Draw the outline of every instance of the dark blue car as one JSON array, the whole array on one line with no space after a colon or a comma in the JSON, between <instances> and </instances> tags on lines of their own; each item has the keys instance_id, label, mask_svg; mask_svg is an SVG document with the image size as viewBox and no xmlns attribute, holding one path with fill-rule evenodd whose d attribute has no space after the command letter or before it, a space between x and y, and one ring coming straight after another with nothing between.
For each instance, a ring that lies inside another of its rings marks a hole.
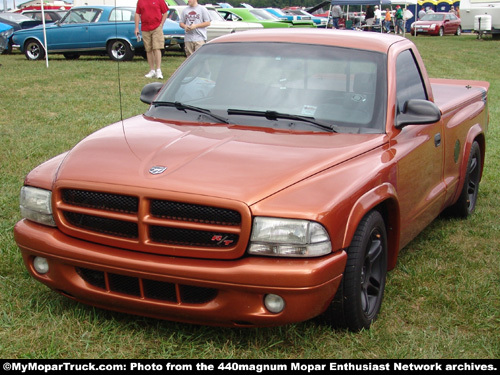
<instances>
[{"instance_id":1,"label":"dark blue car","mask_svg":"<svg viewBox=\"0 0 500 375\"><path fill-rule=\"evenodd\" d=\"M135 13L135 7L93 6L83 6L81 7L74 7L66 14L62 20L46 25L47 48L49 53L61 53L68 59L75 59L84 54L103 55L108 55L112 60L119 61L131 60L136 53L144 54L144 49L142 41L138 41L135 35L135 25L134 21ZM29 60L37 60L45 58L44 38L42 25L34 28L14 32L12 38L14 45L19 45L21 50Z\"/></svg>"}]
</instances>

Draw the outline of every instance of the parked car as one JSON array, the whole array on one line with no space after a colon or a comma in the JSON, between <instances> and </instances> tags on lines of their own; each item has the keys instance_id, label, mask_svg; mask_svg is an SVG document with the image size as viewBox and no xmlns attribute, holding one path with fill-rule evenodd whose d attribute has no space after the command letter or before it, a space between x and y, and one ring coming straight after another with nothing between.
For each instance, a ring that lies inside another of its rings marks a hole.
<instances>
[{"instance_id":1,"label":"parked car","mask_svg":"<svg viewBox=\"0 0 500 375\"><path fill-rule=\"evenodd\" d=\"M43 22L40 20L35 20L31 18L21 14L12 12L0 12L0 22L7 24L13 27L14 31L31 28L39 25Z\"/></svg>"},{"instance_id":2,"label":"parked car","mask_svg":"<svg viewBox=\"0 0 500 375\"><path fill-rule=\"evenodd\" d=\"M171 19L167 18L163 26L163 31L165 42L165 48L167 49L178 46L180 49L184 50L184 44L185 30L179 26L179 22ZM176 13L169 10L169 16Z\"/></svg>"},{"instance_id":3,"label":"parked car","mask_svg":"<svg viewBox=\"0 0 500 375\"><path fill-rule=\"evenodd\" d=\"M207 29L207 40L209 41L217 37L231 33L253 29L259 29L264 27L261 24L248 22L227 22L218 12L216 8L212 6L205 5L205 7L208 11L211 19L211 25ZM179 22L182 11L188 6L169 6L169 12L168 19Z\"/></svg>"},{"instance_id":4,"label":"parked car","mask_svg":"<svg viewBox=\"0 0 500 375\"><path fill-rule=\"evenodd\" d=\"M311 20L313 16L294 15L290 14L286 14L282 9L269 7L271 8L264 8L265 10L278 17L278 18L290 20Z\"/></svg>"},{"instance_id":5,"label":"parked car","mask_svg":"<svg viewBox=\"0 0 500 375\"><path fill-rule=\"evenodd\" d=\"M307 20L304 21L300 20L293 20L281 19L263 9L233 8L219 8L218 11L226 21L241 22L259 23L265 28L280 28L303 27L315 27L314 22Z\"/></svg>"},{"instance_id":6,"label":"parked car","mask_svg":"<svg viewBox=\"0 0 500 375\"><path fill-rule=\"evenodd\" d=\"M301 19L309 19L313 21L316 25L318 27L326 27L328 21L328 17L321 17L315 16L302 9L288 9L284 11L285 14L290 15L296 17L301 17Z\"/></svg>"},{"instance_id":7,"label":"parked car","mask_svg":"<svg viewBox=\"0 0 500 375\"><path fill-rule=\"evenodd\" d=\"M434 13L426 14L418 21L411 24L411 35L420 34L437 35L442 36L446 34L450 34L461 35L461 20L453 13L436 12Z\"/></svg>"},{"instance_id":8,"label":"parked car","mask_svg":"<svg viewBox=\"0 0 500 375\"><path fill-rule=\"evenodd\" d=\"M0 22L0 54L2 54L5 52L9 53L10 38L14 31L13 27L4 23Z\"/></svg>"},{"instance_id":9,"label":"parked car","mask_svg":"<svg viewBox=\"0 0 500 375\"><path fill-rule=\"evenodd\" d=\"M60 20L65 16L68 11L66 10L58 10L50 9L48 10L44 10L44 15L46 24L47 23L52 23ZM35 20L42 21L42 11L40 10L26 10L21 12L22 15L29 17Z\"/></svg>"},{"instance_id":10,"label":"parked car","mask_svg":"<svg viewBox=\"0 0 500 375\"><path fill-rule=\"evenodd\" d=\"M136 53L144 53L143 42L136 39L135 32L135 8L129 7L99 6L91 6L73 7L60 21L46 25L47 48L49 53L61 53L68 59L74 59L84 54L101 55L108 55L112 60L119 61L131 60ZM44 39L42 25L31 29L16 31L12 37L14 44L18 44L28 60L39 60L45 57Z\"/></svg>"},{"instance_id":11,"label":"parked car","mask_svg":"<svg viewBox=\"0 0 500 375\"><path fill-rule=\"evenodd\" d=\"M282 325L321 316L332 325L356 331L370 327L377 316L383 300L387 271L396 267L399 252L445 209L462 219L474 213L483 169L489 122L487 81L430 79L416 46L409 39L389 34L318 29L268 29L229 34L208 42L181 65L166 83L156 82L144 86L140 99L149 105L145 113L114 123L85 138L72 149L45 162L27 175L20 196L21 219L13 230L27 270L37 281L76 301L121 312L190 323L242 327Z\"/></svg>"}]
</instances>

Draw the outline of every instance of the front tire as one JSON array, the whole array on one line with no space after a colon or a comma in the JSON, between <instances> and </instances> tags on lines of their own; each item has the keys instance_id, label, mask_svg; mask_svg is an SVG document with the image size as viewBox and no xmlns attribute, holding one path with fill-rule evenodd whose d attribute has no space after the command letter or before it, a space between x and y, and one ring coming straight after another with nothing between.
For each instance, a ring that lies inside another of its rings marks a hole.
<instances>
[{"instance_id":1,"label":"front tire","mask_svg":"<svg viewBox=\"0 0 500 375\"><path fill-rule=\"evenodd\" d=\"M477 141L474 141L471 147L468 160L463 188L456 203L449 208L448 212L454 216L462 218L466 218L474 212L475 210L481 176L482 164L482 156L480 147Z\"/></svg>"},{"instance_id":2,"label":"front tire","mask_svg":"<svg viewBox=\"0 0 500 375\"><path fill-rule=\"evenodd\" d=\"M134 53L129 45L126 41L120 40L113 40L108 43L107 49L108 55L112 60L117 61L129 61L133 59Z\"/></svg>"},{"instance_id":3,"label":"front tire","mask_svg":"<svg viewBox=\"0 0 500 375\"><path fill-rule=\"evenodd\" d=\"M371 211L361 221L356 231L351 244L347 250L348 257L344 274L338 290L329 308L325 313L325 317L330 324L337 328L345 328L355 332L364 329L368 329L377 317L382 304L387 272L387 237L384 219L378 211Z\"/></svg>"},{"instance_id":4,"label":"front tire","mask_svg":"<svg viewBox=\"0 0 500 375\"><path fill-rule=\"evenodd\" d=\"M437 34L441 37L444 36L444 29L442 26L439 30L439 34Z\"/></svg>"},{"instance_id":5,"label":"front tire","mask_svg":"<svg viewBox=\"0 0 500 375\"><path fill-rule=\"evenodd\" d=\"M33 40L29 40L25 43L24 52L24 53L27 59L31 61L41 60L45 58L45 50L43 46L39 41L32 39Z\"/></svg>"}]
</instances>

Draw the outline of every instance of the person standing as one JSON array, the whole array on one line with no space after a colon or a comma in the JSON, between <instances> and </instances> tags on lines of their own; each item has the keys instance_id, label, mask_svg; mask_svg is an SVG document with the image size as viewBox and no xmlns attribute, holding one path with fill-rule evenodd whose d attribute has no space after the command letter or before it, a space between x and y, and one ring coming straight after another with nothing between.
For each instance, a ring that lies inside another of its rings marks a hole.
<instances>
[{"instance_id":1,"label":"person standing","mask_svg":"<svg viewBox=\"0 0 500 375\"><path fill-rule=\"evenodd\" d=\"M384 24L386 31L386 33L390 33L392 20L390 8L386 8L386 11L384 20Z\"/></svg>"},{"instance_id":2,"label":"person standing","mask_svg":"<svg viewBox=\"0 0 500 375\"><path fill-rule=\"evenodd\" d=\"M185 31L185 39L184 37L186 57L188 57L204 44L206 43L207 37L207 27L210 26L211 21L210 16L207 10L204 6L198 4L198 0L188 0L188 7L183 10L181 16L180 25Z\"/></svg>"},{"instance_id":3,"label":"person standing","mask_svg":"<svg viewBox=\"0 0 500 375\"><path fill-rule=\"evenodd\" d=\"M165 43L163 32L163 26L168 14L168 8L164 0L138 0L136 8L135 21L135 34L138 39L140 37L139 22L141 25L142 37L150 70L145 76L147 78L154 78L163 79L161 68L162 51Z\"/></svg>"},{"instance_id":4,"label":"person standing","mask_svg":"<svg viewBox=\"0 0 500 375\"><path fill-rule=\"evenodd\" d=\"M396 18L395 33L396 34L403 34L403 12L402 8L398 5L397 4L395 18Z\"/></svg>"},{"instance_id":5,"label":"person standing","mask_svg":"<svg viewBox=\"0 0 500 375\"><path fill-rule=\"evenodd\" d=\"M339 21L343 14L342 15L342 10L340 6L340 5L337 4L333 6L332 11L332 24L333 28L338 29L339 27Z\"/></svg>"},{"instance_id":6,"label":"person standing","mask_svg":"<svg viewBox=\"0 0 500 375\"><path fill-rule=\"evenodd\" d=\"M371 5L367 5L366 10L365 17L365 21L366 25L371 27L373 25L374 21L374 11ZM369 28L370 30L372 29L370 28Z\"/></svg>"},{"instance_id":7,"label":"person standing","mask_svg":"<svg viewBox=\"0 0 500 375\"><path fill-rule=\"evenodd\" d=\"M377 25L381 25L381 10L380 10L378 5L375 5L374 16L375 20L374 24Z\"/></svg>"},{"instance_id":8,"label":"person standing","mask_svg":"<svg viewBox=\"0 0 500 375\"><path fill-rule=\"evenodd\" d=\"M423 6L418 13L418 17L420 21L424 15L425 17L426 12Z\"/></svg>"}]
</instances>

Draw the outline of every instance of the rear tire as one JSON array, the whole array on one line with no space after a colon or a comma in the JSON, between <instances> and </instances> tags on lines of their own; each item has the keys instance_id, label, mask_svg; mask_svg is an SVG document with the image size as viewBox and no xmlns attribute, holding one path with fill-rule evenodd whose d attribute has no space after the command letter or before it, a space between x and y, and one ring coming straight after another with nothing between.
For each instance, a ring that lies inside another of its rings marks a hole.
<instances>
[{"instance_id":1,"label":"rear tire","mask_svg":"<svg viewBox=\"0 0 500 375\"><path fill-rule=\"evenodd\" d=\"M24 53L27 59L31 61L41 60L45 58L45 50L43 46L39 41L33 39L26 41L24 49Z\"/></svg>"},{"instance_id":2,"label":"rear tire","mask_svg":"<svg viewBox=\"0 0 500 375\"><path fill-rule=\"evenodd\" d=\"M462 35L461 34L461 30L462 31L460 26L459 26L456 31L455 35L458 36Z\"/></svg>"},{"instance_id":3,"label":"rear tire","mask_svg":"<svg viewBox=\"0 0 500 375\"><path fill-rule=\"evenodd\" d=\"M356 231L351 244L347 250L348 257L344 274L338 290L331 304L324 315L327 322L336 328L342 328L357 331L368 329L378 316L382 303L386 279L387 267L387 237L384 219L378 211L371 211L361 221Z\"/></svg>"},{"instance_id":4,"label":"rear tire","mask_svg":"<svg viewBox=\"0 0 500 375\"><path fill-rule=\"evenodd\" d=\"M108 55L112 60L117 61L129 61L133 59L134 53L129 45L126 41L120 40L113 40L108 43L107 49Z\"/></svg>"},{"instance_id":5,"label":"rear tire","mask_svg":"<svg viewBox=\"0 0 500 375\"><path fill-rule=\"evenodd\" d=\"M465 177L464 184L457 202L448 209L448 211L451 215L462 218L466 218L474 212L476 206L477 198L481 176L482 164L482 156L480 147L477 141L474 141L469 154Z\"/></svg>"}]
</instances>

